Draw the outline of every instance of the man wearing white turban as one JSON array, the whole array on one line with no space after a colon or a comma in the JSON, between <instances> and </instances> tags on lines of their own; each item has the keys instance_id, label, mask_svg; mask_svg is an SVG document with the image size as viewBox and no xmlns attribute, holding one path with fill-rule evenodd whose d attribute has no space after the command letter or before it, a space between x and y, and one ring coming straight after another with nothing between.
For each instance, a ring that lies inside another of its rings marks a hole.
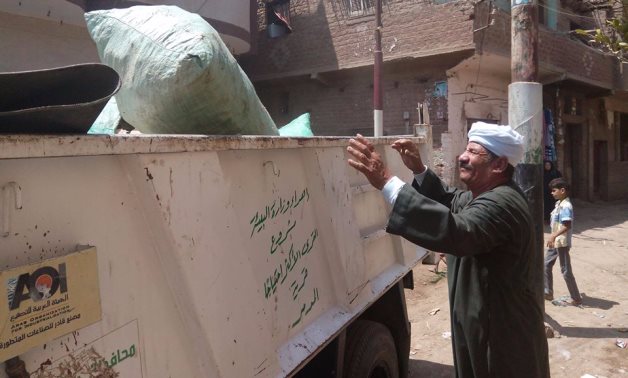
<instances>
[{"instance_id":1,"label":"man wearing white turban","mask_svg":"<svg viewBox=\"0 0 628 378\"><path fill-rule=\"evenodd\" d=\"M391 146L399 152L404 164L413 171L415 178L411 186L391 175L371 143L359 134L351 141L347 149L352 157L348 162L353 167L363 173L372 185L381 190L392 208L387 227L387 232L399 235L423 247L448 254L448 279L452 340L456 377L531 377L540 378L549 377L548 352L543 320L543 250L536 251L533 223L525 196L513 181L514 166L520 162L524 154L523 137L510 127L475 123L469 132L469 143L458 159L461 181L467 185L467 191L447 187L437 176L423 164L418 148L410 139L399 139Z\"/></svg>"}]
</instances>

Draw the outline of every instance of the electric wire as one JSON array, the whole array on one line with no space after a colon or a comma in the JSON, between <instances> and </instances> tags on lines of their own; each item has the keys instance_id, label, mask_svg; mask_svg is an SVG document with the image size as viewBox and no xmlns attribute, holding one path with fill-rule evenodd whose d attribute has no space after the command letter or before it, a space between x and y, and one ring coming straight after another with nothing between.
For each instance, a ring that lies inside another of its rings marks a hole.
<instances>
[{"instance_id":1,"label":"electric wire","mask_svg":"<svg viewBox=\"0 0 628 378\"><path fill-rule=\"evenodd\" d=\"M546 5L538 4L539 7L547 9L549 11L556 13L584 19L587 19L596 20L596 18L591 16L577 15L579 14L569 12L561 11L553 7L550 7Z\"/></svg>"}]
</instances>

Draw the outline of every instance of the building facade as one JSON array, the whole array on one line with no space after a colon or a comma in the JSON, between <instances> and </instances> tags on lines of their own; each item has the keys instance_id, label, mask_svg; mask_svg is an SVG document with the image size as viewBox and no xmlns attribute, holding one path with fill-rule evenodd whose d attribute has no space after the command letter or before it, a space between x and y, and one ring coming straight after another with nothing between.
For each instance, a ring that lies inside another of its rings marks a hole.
<instances>
[{"instance_id":1,"label":"building facade","mask_svg":"<svg viewBox=\"0 0 628 378\"><path fill-rule=\"evenodd\" d=\"M458 184L455 161L466 144L466 135L471 123L477 120L508 124L508 86L510 82L510 0L387 0L383 4L384 102L384 133L390 135L409 133L418 121L418 103L427 103L436 148L440 151L439 171L447 182ZM254 53L241 58L242 64L256 86L258 94L279 127L305 112L310 112L315 135L373 135L373 96L374 0L276 0L270 3L259 1L257 46ZM573 184L575 197L590 200L628 197L628 125L626 73L617 59L588 46L575 37L573 30L594 28L612 13L610 9L580 1L562 0L542 0L539 5L539 79L544 89L544 113L555 130L552 139L554 149L548 155ZM277 5L281 5L281 33L268 32L277 27Z\"/></svg>"}]
</instances>

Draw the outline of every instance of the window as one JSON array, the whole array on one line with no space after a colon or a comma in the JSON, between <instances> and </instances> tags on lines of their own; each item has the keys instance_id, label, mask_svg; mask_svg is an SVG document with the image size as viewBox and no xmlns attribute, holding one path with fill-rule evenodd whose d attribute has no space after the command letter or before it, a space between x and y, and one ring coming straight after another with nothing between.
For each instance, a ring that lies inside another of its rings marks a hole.
<instances>
[{"instance_id":1,"label":"window","mask_svg":"<svg viewBox=\"0 0 628 378\"><path fill-rule=\"evenodd\" d=\"M290 23L290 4L289 0L273 0L265 3L266 10L267 30L270 38L276 38L291 32L292 30Z\"/></svg>"},{"instance_id":2,"label":"window","mask_svg":"<svg viewBox=\"0 0 628 378\"><path fill-rule=\"evenodd\" d=\"M434 83L434 88L433 97L436 98L446 98L447 96L448 86L446 81L439 81Z\"/></svg>"},{"instance_id":3,"label":"window","mask_svg":"<svg viewBox=\"0 0 628 378\"><path fill-rule=\"evenodd\" d=\"M346 8L347 12L350 17L357 17L366 15L370 15L375 13L376 0L343 0L345 8Z\"/></svg>"},{"instance_id":4,"label":"window","mask_svg":"<svg viewBox=\"0 0 628 378\"><path fill-rule=\"evenodd\" d=\"M582 98L575 95L566 95L564 98L564 113L571 115L582 115Z\"/></svg>"},{"instance_id":5,"label":"window","mask_svg":"<svg viewBox=\"0 0 628 378\"><path fill-rule=\"evenodd\" d=\"M505 12L510 13L511 11L511 1L509 0L493 0L493 7Z\"/></svg>"},{"instance_id":6,"label":"window","mask_svg":"<svg viewBox=\"0 0 628 378\"><path fill-rule=\"evenodd\" d=\"M548 28L553 30L557 30L557 20L558 0L539 0L538 5L539 24L544 25Z\"/></svg>"},{"instance_id":7,"label":"window","mask_svg":"<svg viewBox=\"0 0 628 378\"><path fill-rule=\"evenodd\" d=\"M619 143L620 147L620 161L628 161L628 114L622 113L620 117Z\"/></svg>"}]
</instances>

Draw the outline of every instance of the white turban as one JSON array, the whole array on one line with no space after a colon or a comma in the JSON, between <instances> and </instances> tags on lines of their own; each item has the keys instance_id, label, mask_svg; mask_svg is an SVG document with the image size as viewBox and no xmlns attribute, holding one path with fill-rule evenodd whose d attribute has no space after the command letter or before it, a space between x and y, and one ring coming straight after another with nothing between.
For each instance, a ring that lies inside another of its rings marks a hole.
<instances>
[{"instance_id":1,"label":"white turban","mask_svg":"<svg viewBox=\"0 0 628 378\"><path fill-rule=\"evenodd\" d=\"M491 152L500 157L507 157L508 161L511 165L516 166L522 159L525 151L524 146L524 137L507 125L498 125L481 122L474 122L468 134L469 142L474 142L479 144Z\"/></svg>"}]
</instances>

